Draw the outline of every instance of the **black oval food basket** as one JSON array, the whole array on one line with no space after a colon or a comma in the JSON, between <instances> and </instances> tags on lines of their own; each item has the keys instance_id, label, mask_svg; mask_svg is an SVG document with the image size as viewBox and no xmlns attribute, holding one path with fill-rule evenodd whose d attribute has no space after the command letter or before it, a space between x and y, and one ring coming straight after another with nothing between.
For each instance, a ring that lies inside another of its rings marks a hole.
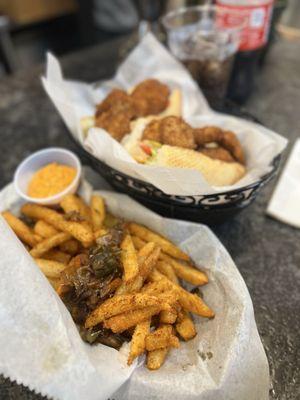
<instances>
[{"instance_id":1,"label":"black oval food basket","mask_svg":"<svg viewBox=\"0 0 300 400\"><path fill-rule=\"evenodd\" d=\"M275 176L279 166L281 155L273 159L271 166L271 170L254 183L238 189L230 191L207 195L183 196L168 195L149 183L129 176L112 168L89 153L69 134L72 139L77 145L81 157L97 172L106 179L109 184L114 187L117 191L125 193L150 209L165 217L201 222L210 225L220 223L233 216L251 203L256 197L261 188L269 182L271 178ZM258 122L254 117L236 107L231 104L227 105L227 109L221 111L250 120Z\"/></svg>"}]
</instances>

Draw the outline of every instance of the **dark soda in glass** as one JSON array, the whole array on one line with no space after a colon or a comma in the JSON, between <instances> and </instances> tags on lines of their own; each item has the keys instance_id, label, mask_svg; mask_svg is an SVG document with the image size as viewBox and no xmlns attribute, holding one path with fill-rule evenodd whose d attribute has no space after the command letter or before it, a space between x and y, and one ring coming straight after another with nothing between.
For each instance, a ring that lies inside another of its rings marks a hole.
<instances>
[{"instance_id":1,"label":"dark soda in glass","mask_svg":"<svg viewBox=\"0 0 300 400\"><path fill-rule=\"evenodd\" d=\"M218 7L212 6L197 6L195 7L187 7L183 9L176 10L166 15L163 19L163 23L167 33L167 39L168 45L174 56L184 64L200 87L211 106L218 109L222 107L228 84L234 57L239 45L239 37L243 20L237 15L230 27L223 28L219 23L220 13Z\"/></svg>"}]
</instances>

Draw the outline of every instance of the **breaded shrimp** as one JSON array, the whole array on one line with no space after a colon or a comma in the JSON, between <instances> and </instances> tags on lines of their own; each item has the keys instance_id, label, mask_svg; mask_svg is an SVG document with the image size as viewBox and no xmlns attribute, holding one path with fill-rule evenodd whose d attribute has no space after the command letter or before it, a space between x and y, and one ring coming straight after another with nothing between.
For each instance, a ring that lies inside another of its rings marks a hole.
<instances>
[{"instance_id":1,"label":"breaded shrimp","mask_svg":"<svg viewBox=\"0 0 300 400\"><path fill-rule=\"evenodd\" d=\"M151 140L156 141L161 143L162 141L162 136L160 128L160 120L152 120L145 128L143 132L142 140Z\"/></svg>"},{"instance_id":2,"label":"breaded shrimp","mask_svg":"<svg viewBox=\"0 0 300 400\"><path fill-rule=\"evenodd\" d=\"M217 159L226 162L235 162L235 160L230 153L230 152L222 147L208 148L204 148L206 147L199 149L200 152L205 155L213 159Z\"/></svg>"},{"instance_id":3,"label":"breaded shrimp","mask_svg":"<svg viewBox=\"0 0 300 400\"><path fill-rule=\"evenodd\" d=\"M162 119L152 121L148 124L144 130L142 138L144 140L153 140L161 143L185 148L194 149L196 145L193 134L193 130L182 118L174 116L169 116Z\"/></svg>"},{"instance_id":4,"label":"breaded shrimp","mask_svg":"<svg viewBox=\"0 0 300 400\"><path fill-rule=\"evenodd\" d=\"M127 115L131 120L136 114L134 107L134 103L130 96L124 91L120 89L113 89L105 99L101 103L97 105L96 114L97 118L101 113L110 111L112 110L114 114L119 113L123 113Z\"/></svg>"},{"instance_id":5,"label":"breaded shrimp","mask_svg":"<svg viewBox=\"0 0 300 400\"><path fill-rule=\"evenodd\" d=\"M172 146L176 146L185 148L194 149L196 148L196 144L194 139L193 130L190 125L185 122L182 118L173 116L169 116L162 119L160 123L160 127L162 138L162 143L167 144Z\"/></svg>"},{"instance_id":6,"label":"breaded shrimp","mask_svg":"<svg viewBox=\"0 0 300 400\"><path fill-rule=\"evenodd\" d=\"M168 105L169 97L170 92L168 86L162 83L155 79L147 79L136 86L131 95L135 105L135 109L138 113L139 116L155 115L160 113L166 109Z\"/></svg>"},{"instance_id":7,"label":"breaded shrimp","mask_svg":"<svg viewBox=\"0 0 300 400\"><path fill-rule=\"evenodd\" d=\"M240 143L236 136L233 132L229 131L225 131L218 127L210 126L206 126L208 127L198 128L194 129L194 137L196 142L199 147L203 146L206 144L214 142L218 144L230 152L234 159L242 164L245 164L245 159L244 152Z\"/></svg>"}]
</instances>

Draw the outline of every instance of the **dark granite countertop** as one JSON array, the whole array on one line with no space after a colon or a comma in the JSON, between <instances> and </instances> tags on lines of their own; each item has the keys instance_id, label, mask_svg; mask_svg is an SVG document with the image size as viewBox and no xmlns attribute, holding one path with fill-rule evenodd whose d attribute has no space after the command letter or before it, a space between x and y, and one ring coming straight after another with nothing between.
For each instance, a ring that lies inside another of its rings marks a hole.
<instances>
[{"instance_id":1,"label":"dark granite countertop","mask_svg":"<svg viewBox=\"0 0 300 400\"><path fill-rule=\"evenodd\" d=\"M213 230L229 251L246 281L253 301L258 328L269 359L272 384L269 397L274 400L300 400L300 231L281 223L266 216L265 210L275 184L274 180L258 197L254 204L230 221ZM43 91L39 78L43 68L37 68L10 79L0 81L0 119L1 123L0 138L1 157L0 170L0 187L12 180L14 170L20 161L35 150L48 146L56 145L74 149L74 145L67 136L62 121ZM264 124L289 138L292 144L299 135L298 128L300 96L300 43L279 40L272 48L265 65L258 78L256 91L246 108L257 116ZM117 47L123 42L117 41L112 46L96 47L67 56L62 60L65 74L70 78L91 81L106 78L112 74L117 61ZM0 376L0 399L29 400L42 398L26 389Z\"/></svg>"}]
</instances>

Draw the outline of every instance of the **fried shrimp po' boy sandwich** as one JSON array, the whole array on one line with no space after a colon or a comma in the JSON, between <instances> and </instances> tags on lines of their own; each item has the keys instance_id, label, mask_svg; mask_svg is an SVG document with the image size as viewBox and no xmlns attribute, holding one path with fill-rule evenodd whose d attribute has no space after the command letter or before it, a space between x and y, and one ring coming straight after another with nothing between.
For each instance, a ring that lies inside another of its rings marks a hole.
<instances>
[{"instance_id":1,"label":"fried shrimp po' boy sandwich","mask_svg":"<svg viewBox=\"0 0 300 400\"><path fill-rule=\"evenodd\" d=\"M234 184L244 176L246 171L244 166L245 158L243 150L238 140L233 132L228 131L224 131L217 127L209 127L194 129L190 126L180 117L171 116L160 119L153 119L150 123L144 120L137 121L131 134L124 138L122 143L127 150L137 162L149 165L193 169L199 171L208 183L214 186L225 186Z\"/></svg>"},{"instance_id":2,"label":"fried shrimp po' boy sandwich","mask_svg":"<svg viewBox=\"0 0 300 400\"><path fill-rule=\"evenodd\" d=\"M155 79L148 79L141 82L128 93L120 89L113 89L101 103L97 105L94 117L88 117L81 119L82 128L86 133L91 126L99 127L105 130L116 140L121 143L136 161L143 164L167 167L191 169L199 171L208 183L214 186L225 186L234 184L245 175L245 156L240 143L234 133L214 126L209 126L202 128L194 128L181 118L181 93L179 89L170 90L167 85Z\"/></svg>"}]
</instances>

